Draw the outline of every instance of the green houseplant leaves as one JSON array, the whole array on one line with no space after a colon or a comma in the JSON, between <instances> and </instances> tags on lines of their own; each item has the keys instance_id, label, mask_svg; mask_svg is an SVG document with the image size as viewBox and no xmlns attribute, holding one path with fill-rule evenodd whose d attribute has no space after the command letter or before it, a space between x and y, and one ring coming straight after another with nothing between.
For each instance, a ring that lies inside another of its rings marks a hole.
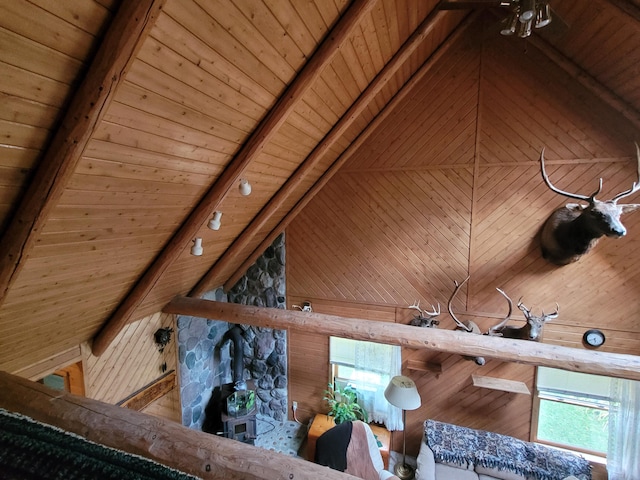
<instances>
[{"instance_id":1,"label":"green houseplant leaves","mask_svg":"<svg viewBox=\"0 0 640 480\"><path fill-rule=\"evenodd\" d=\"M329 382L328 389L324 391L324 399L327 403L330 409L328 415L333 417L336 424L342 423L346 421L361 420L368 423L368 417L367 413L357 402L357 396L356 391L353 387L347 386L343 389L335 388Z\"/></svg>"}]
</instances>

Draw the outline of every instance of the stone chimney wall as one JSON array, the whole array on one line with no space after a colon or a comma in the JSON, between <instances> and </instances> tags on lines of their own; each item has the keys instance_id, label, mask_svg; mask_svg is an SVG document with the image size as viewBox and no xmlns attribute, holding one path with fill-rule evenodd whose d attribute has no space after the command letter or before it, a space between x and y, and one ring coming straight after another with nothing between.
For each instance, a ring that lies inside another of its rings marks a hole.
<instances>
[{"instance_id":1,"label":"stone chimney wall","mask_svg":"<svg viewBox=\"0 0 640 480\"><path fill-rule=\"evenodd\" d=\"M233 325L226 322L179 315L177 321L178 360L180 381L183 425L200 430L204 421L204 413L214 387L232 382L232 342L222 343L223 336ZM256 387L258 411L279 421L287 420L287 344L286 331L242 325L244 343L243 359L245 380L253 379ZM284 234L281 234L239 281L226 295L221 288L207 292L202 298L213 300L265 307L286 309L285 249Z\"/></svg>"}]
</instances>

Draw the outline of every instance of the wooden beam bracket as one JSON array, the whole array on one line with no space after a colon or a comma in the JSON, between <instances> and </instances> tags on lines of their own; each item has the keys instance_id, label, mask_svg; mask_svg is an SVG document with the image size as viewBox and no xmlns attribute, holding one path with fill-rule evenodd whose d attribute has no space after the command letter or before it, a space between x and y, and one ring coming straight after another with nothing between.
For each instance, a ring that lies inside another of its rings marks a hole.
<instances>
[{"instance_id":1,"label":"wooden beam bracket","mask_svg":"<svg viewBox=\"0 0 640 480\"><path fill-rule=\"evenodd\" d=\"M443 372L443 368L441 364L432 362L428 362L417 360L408 360L407 363L406 368L410 370L436 374L437 376Z\"/></svg>"}]
</instances>

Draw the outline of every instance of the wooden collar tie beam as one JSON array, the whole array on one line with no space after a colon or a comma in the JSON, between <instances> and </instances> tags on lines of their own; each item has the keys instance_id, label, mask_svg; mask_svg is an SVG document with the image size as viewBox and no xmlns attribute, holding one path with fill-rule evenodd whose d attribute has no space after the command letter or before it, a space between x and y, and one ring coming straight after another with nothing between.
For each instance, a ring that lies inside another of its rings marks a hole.
<instances>
[{"instance_id":1,"label":"wooden collar tie beam","mask_svg":"<svg viewBox=\"0 0 640 480\"><path fill-rule=\"evenodd\" d=\"M279 329L290 329L401 346L416 349L427 349L470 356L482 356L510 362L544 366L579 372L640 380L640 356L591 351L542 343L481 335L470 335L450 330L430 328L420 328L408 325L349 318L316 313L256 307L184 297L177 297L163 308L164 313L180 314L235 323Z\"/></svg>"}]
</instances>

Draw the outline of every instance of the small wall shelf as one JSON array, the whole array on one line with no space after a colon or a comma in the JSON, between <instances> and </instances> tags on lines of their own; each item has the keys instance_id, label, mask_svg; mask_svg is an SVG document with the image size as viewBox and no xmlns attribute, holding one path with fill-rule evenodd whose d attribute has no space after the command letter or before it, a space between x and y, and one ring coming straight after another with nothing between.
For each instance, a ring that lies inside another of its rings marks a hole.
<instances>
[{"instance_id":1,"label":"small wall shelf","mask_svg":"<svg viewBox=\"0 0 640 480\"><path fill-rule=\"evenodd\" d=\"M525 383L518 381L504 379L484 376L476 375L472 375L473 385L477 387L516 393L529 395L531 394Z\"/></svg>"},{"instance_id":2,"label":"small wall shelf","mask_svg":"<svg viewBox=\"0 0 640 480\"><path fill-rule=\"evenodd\" d=\"M442 365L438 363L428 362L416 360L407 360L407 368L410 370L433 373L437 374L441 374L443 370Z\"/></svg>"}]
</instances>

